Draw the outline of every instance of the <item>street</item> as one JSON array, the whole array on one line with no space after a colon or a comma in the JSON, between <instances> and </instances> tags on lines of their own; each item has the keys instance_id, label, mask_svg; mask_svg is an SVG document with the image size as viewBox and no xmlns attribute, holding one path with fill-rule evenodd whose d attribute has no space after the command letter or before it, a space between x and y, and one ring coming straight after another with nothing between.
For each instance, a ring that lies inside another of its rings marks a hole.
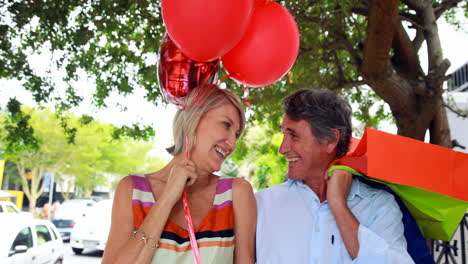
<instances>
[{"instance_id":1,"label":"street","mask_svg":"<svg viewBox=\"0 0 468 264\"><path fill-rule=\"evenodd\" d=\"M101 263L102 257L102 251L98 251L94 250L95 251L85 250L84 249L83 254L79 255L74 254L69 243L64 243L65 250L65 254L63 264L96 264Z\"/></svg>"}]
</instances>

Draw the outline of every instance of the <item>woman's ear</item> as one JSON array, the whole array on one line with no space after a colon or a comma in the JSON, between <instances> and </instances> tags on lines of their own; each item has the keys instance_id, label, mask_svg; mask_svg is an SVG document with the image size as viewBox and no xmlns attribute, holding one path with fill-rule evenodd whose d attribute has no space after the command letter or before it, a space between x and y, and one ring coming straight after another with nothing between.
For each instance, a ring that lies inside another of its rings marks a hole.
<instances>
[{"instance_id":1,"label":"woman's ear","mask_svg":"<svg viewBox=\"0 0 468 264\"><path fill-rule=\"evenodd\" d=\"M339 130L335 128L332 129L332 130L334 134L334 138L327 139L327 141L326 150L328 154L333 154L331 153L335 152L337 146L340 139L341 135Z\"/></svg>"}]
</instances>

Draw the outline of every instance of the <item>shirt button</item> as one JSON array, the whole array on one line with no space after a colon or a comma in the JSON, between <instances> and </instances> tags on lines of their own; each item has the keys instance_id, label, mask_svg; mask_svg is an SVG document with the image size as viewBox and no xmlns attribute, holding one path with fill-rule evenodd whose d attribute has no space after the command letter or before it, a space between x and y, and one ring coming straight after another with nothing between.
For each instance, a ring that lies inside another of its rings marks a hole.
<instances>
[{"instance_id":1,"label":"shirt button","mask_svg":"<svg viewBox=\"0 0 468 264\"><path fill-rule=\"evenodd\" d=\"M318 263L318 259L315 258L313 261L314 263Z\"/></svg>"},{"instance_id":2,"label":"shirt button","mask_svg":"<svg viewBox=\"0 0 468 264\"><path fill-rule=\"evenodd\" d=\"M320 228L317 226L316 225L315 232L320 232Z\"/></svg>"}]
</instances>

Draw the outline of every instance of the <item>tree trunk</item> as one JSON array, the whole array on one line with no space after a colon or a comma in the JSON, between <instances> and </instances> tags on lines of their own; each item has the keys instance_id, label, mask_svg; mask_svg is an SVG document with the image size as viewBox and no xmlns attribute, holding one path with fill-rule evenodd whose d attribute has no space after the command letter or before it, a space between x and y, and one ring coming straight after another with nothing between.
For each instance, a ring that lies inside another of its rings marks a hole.
<instances>
[{"instance_id":1,"label":"tree trunk","mask_svg":"<svg viewBox=\"0 0 468 264\"><path fill-rule=\"evenodd\" d=\"M365 82L390 106L393 115L400 135L423 141L428 130L430 131L430 142L436 144L447 147L451 147L450 133L445 109L443 105L442 92L442 86L445 73L450 63L443 59L437 28L436 19L430 2L418 12L424 22L424 36L428 46L429 70L428 75L424 76L419 64L417 52L398 18L398 1L391 1L369 0L369 16L366 45L364 51L364 63L360 70ZM394 55L390 59L390 50L393 46Z\"/></svg>"},{"instance_id":2,"label":"tree trunk","mask_svg":"<svg viewBox=\"0 0 468 264\"><path fill-rule=\"evenodd\" d=\"M71 191L73 185L72 185L68 179L65 179L63 175L59 175L61 176L57 177L57 184L59 185L62 192L62 197L63 195L64 200L69 200L71 196L72 192ZM68 188L65 188L66 187Z\"/></svg>"},{"instance_id":3,"label":"tree trunk","mask_svg":"<svg viewBox=\"0 0 468 264\"><path fill-rule=\"evenodd\" d=\"M29 201L29 210L34 216L37 200L42 193L44 189L44 183L40 184L40 181L43 177L43 172L44 172L42 168L35 168L31 170L31 181L29 184L28 181L26 172L26 168L21 158L17 163L17 168L21 179L21 183L23 191Z\"/></svg>"}]
</instances>

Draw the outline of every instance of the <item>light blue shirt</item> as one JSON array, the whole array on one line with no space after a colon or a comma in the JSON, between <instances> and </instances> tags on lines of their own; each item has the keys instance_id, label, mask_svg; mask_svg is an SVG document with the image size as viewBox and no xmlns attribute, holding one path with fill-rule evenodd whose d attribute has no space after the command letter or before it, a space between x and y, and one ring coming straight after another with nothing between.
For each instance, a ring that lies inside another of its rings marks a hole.
<instances>
[{"instance_id":1,"label":"light blue shirt","mask_svg":"<svg viewBox=\"0 0 468 264\"><path fill-rule=\"evenodd\" d=\"M258 216L256 240L257 264L273 264L277 263L288 264L341 263L397 264L414 263L407 252L407 245L404 236L404 229L402 221L402 214L392 195L382 190L375 189L354 179L347 199L348 206L354 215L360 223L358 230L359 251L356 259L352 260L348 253L327 201L321 203L317 195L307 186L300 181L292 180L256 193Z\"/></svg>"}]
</instances>

